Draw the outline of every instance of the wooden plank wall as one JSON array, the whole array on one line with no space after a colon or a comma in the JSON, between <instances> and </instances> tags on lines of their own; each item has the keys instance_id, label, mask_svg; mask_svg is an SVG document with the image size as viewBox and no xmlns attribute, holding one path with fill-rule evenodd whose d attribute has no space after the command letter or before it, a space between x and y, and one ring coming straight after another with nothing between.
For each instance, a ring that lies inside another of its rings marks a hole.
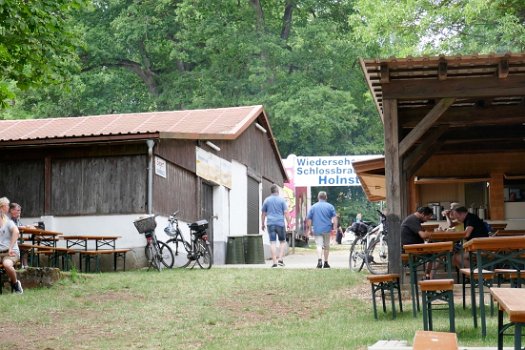
<instances>
[{"instance_id":1,"label":"wooden plank wall","mask_svg":"<svg viewBox=\"0 0 525 350\"><path fill-rule=\"evenodd\" d=\"M154 149L155 154L175 165L194 173L196 172L196 159L195 148L198 144L196 140L186 140L164 139L160 139ZM222 157L222 154L218 155Z\"/></svg>"},{"instance_id":2,"label":"wooden plank wall","mask_svg":"<svg viewBox=\"0 0 525 350\"><path fill-rule=\"evenodd\" d=\"M44 214L44 160L9 161L0 162L0 169L2 169L2 176L0 176L0 197L6 196L12 202L19 203L22 207L22 217L35 216L39 216Z\"/></svg>"},{"instance_id":3,"label":"wooden plank wall","mask_svg":"<svg viewBox=\"0 0 525 350\"><path fill-rule=\"evenodd\" d=\"M193 221L197 220L199 215L198 211L200 206L197 200L197 184L198 180L195 174L167 161L167 173L166 178L154 174L153 191L153 212L157 214L168 215L179 210L179 218L185 221ZM195 158L195 153L193 150L193 158Z\"/></svg>"},{"instance_id":4,"label":"wooden plank wall","mask_svg":"<svg viewBox=\"0 0 525 350\"><path fill-rule=\"evenodd\" d=\"M280 170L280 165L281 159L278 159L268 139L268 134L265 134L258 130L254 125L250 125L247 129L238 139L231 141L219 141L215 140L212 142L221 148L221 152L216 152L204 145L200 146L209 151L216 154L222 158L229 160L233 159L247 166L253 172L267 179L271 182L282 186L284 182L284 177Z\"/></svg>"},{"instance_id":5,"label":"wooden plank wall","mask_svg":"<svg viewBox=\"0 0 525 350\"><path fill-rule=\"evenodd\" d=\"M52 160L51 201L51 212L55 215L89 215L134 213L146 211L147 155L138 155L136 156L102 157L94 157L74 159L56 159Z\"/></svg>"},{"instance_id":6,"label":"wooden plank wall","mask_svg":"<svg viewBox=\"0 0 525 350\"><path fill-rule=\"evenodd\" d=\"M488 176L492 172L497 172L509 174L520 174L525 175L525 151L523 152L491 153L455 154L445 155L437 155L433 156L417 171L416 175L422 177L436 177L453 176L457 177L461 176L484 177Z\"/></svg>"}]
</instances>

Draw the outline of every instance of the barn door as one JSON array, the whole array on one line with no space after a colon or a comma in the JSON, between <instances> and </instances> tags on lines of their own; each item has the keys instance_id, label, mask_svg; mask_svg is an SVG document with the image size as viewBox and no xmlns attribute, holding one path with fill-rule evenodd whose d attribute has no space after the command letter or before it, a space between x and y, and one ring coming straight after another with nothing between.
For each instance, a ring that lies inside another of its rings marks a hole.
<instances>
[{"instance_id":1,"label":"barn door","mask_svg":"<svg viewBox=\"0 0 525 350\"><path fill-rule=\"evenodd\" d=\"M259 234L259 215L260 217L259 208L259 182L251 177L248 177L247 190L247 234Z\"/></svg>"},{"instance_id":2,"label":"barn door","mask_svg":"<svg viewBox=\"0 0 525 350\"><path fill-rule=\"evenodd\" d=\"M202 182L201 191L201 219L204 219L208 221L208 238L211 245L213 246L213 221L214 223L213 215L213 186L207 183Z\"/></svg>"}]
</instances>

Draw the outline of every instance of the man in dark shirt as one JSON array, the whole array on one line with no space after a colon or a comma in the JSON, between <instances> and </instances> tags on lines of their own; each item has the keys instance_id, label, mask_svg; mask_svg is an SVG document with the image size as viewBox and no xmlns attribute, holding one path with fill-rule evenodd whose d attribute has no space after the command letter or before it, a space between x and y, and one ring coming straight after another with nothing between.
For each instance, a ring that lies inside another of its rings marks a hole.
<instances>
[{"instance_id":1,"label":"man in dark shirt","mask_svg":"<svg viewBox=\"0 0 525 350\"><path fill-rule=\"evenodd\" d=\"M419 207L416 212L412 214L407 217L403 221L401 225L401 241L402 245L425 243L424 242L425 239L429 238L431 233L423 230L421 224L427 221L432 217L433 213L432 209L428 207Z\"/></svg>"},{"instance_id":2,"label":"man in dark shirt","mask_svg":"<svg viewBox=\"0 0 525 350\"><path fill-rule=\"evenodd\" d=\"M431 218L433 214L433 210L428 207L419 207L416 212L412 214L407 217L403 221L401 225L401 238L402 252L404 245L417 244L424 243L425 239L430 238L432 232L423 230L421 224L427 221ZM429 279L432 278L432 272L434 267L430 262L425 268L425 279Z\"/></svg>"},{"instance_id":3,"label":"man in dark shirt","mask_svg":"<svg viewBox=\"0 0 525 350\"><path fill-rule=\"evenodd\" d=\"M477 215L468 212L467 208L463 206L453 209L453 214L455 219L459 222L464 224L465 232L465 240L469 240L473 238L489 237L489 233L486 226L483 221ZM466 255L463 256L463 251L459 251L455 253L453 261L458 268L462 266L460 265L463 259L463 267L469 267L469 261Z\"/></svg>"}]
</instances>

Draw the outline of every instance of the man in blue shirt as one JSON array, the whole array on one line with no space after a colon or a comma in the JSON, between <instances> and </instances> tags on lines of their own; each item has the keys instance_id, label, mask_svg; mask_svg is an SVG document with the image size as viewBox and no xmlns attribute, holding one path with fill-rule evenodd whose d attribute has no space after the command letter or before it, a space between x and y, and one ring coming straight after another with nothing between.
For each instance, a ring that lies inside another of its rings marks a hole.
<instances>
[{"instance_id":1,"label":"man in blue shirt","mask_svg":"<svg viewBox=\"0 0 525 350\"><path fill-rule=\"evenodd\" d=\"M318 202L311 207L307 215L307 229L310 236L313 232L317 248L318 263L316 268L330 268L328 261L330 242L330 234L336 231L338 223L335 209L333 205L327 202L327 195L325 191L320 191L318 194ZM324 251L324 265L323 262L323 249Z\"/></svg>"},{"instance_id":2,"label":"man in blue shirt","mask_svg":"<svg viewBox=\"0 0 525 350\"><path fill-rule=\"evenodd\" d=\"M261 212L261 227L264 232L265 228L265 223L268 228L268 232L270 240L270 247L273 263L272 267L284 266L283 258L286 245L285 225L290 226L290 219L288 213L288 207L286 202L283 198L279 196L279 187L275 184L271 186L271 195L264 200ZM280 243L279 259L276 256L276 240L278 236Z\"/></svg>"}]
</instances>

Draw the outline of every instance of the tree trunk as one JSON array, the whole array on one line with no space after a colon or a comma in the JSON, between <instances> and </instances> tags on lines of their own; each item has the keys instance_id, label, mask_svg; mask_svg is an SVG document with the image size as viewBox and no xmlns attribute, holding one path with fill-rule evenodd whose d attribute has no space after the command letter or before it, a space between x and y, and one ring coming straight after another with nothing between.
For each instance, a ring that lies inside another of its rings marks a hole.
<instances>
[{"instance_id":1,"label":"tree trunk","mask_svg":"<svg viewBox=\"0 0 525 350\"><path fill-rule=\"evenodd\" d=\"M292 23L292 17L293 11L295 7L295 1L293 0L287 0L283 17L282 29L281 34L281 39L285 40L286 41L289 37L291 29Z\"/></svg>"},{"instance_id":2,"label":"tree trunk","mask_svg":"<svg viewBox=\"0 0 525 350\"><path fill-rule=\"evenodd\" d=\"M264 27L264 15L261 4L259 0L250 0L250 2L255 11L256 15L256 27L258 32L260 32Z\"/></svg>"}]
</instances>

